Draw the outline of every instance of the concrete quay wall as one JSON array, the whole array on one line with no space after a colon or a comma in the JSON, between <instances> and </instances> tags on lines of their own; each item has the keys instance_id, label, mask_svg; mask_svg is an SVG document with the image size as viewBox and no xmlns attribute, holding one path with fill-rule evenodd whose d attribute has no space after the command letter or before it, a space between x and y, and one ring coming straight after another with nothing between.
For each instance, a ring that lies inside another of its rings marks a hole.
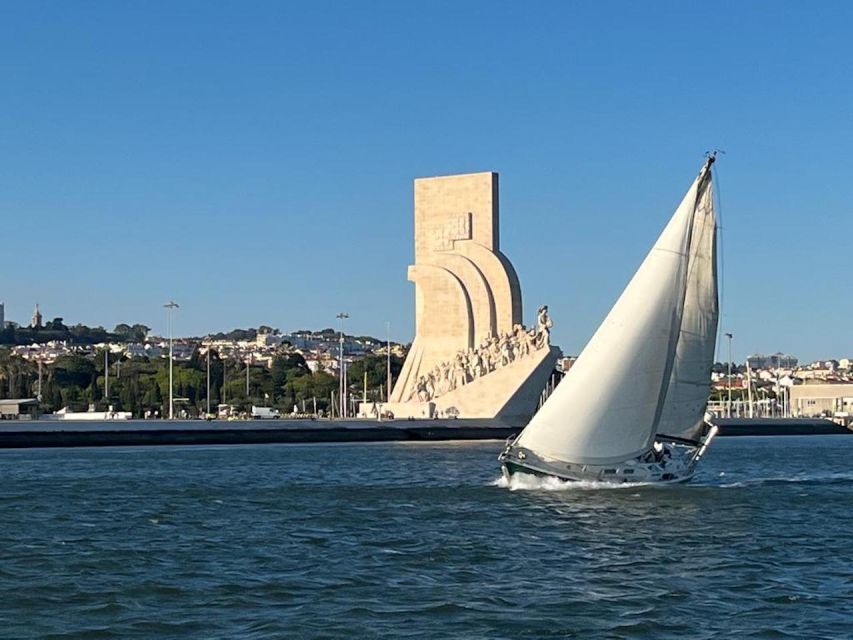
<instances>
[{"instance_id":1,"label":"concrete quay wall","mask_svg":"<svg viewBox=\"0 0 853 640\"><path fill-rule=\"evenodd\" d=\"M79 422L74 423L27 421L10 421L0 424L0 448L190 445L237 445L242 444L382 442L477 440L503 440L521 431L523 425L514 425L494 420L437 419L433 420L408 420L380 421L358 420L333 421L286 420L234 422L175 421ZM812 419L732 419L719 421L720 436L762 436L851 434L850 430L826 420Z\"/></svg>"},{"instance_id":2,"label":"concrete quay wall","mask_svg":"<svg viewBox=\"0 0 853 640\"><path fill-rule=\"evenodd\" d=\"M498 423L472 420L364 421L293 420L289 421L203 422L131 421L64 424L56 422L8 422L0 425L0 448L190 445L237 445L241 444L374 442L399 441L503 440L515 433L520 432L520 428Z\"/></svg>"}]
</instances>

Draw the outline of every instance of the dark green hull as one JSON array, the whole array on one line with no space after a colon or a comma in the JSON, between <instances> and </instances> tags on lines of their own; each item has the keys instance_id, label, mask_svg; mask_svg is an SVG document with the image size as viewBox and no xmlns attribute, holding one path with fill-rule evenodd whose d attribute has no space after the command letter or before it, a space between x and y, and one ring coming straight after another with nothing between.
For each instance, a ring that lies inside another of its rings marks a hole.
<instances>
[{"instance_id":1,"label":"dark green hull","mask_svg":"<svg viewBox=\"0 0 853 640\"><path fill-rule=\"evenodd\" d=\"M575 481L574 479L560 476L553 474L529 468L508 460L504 460L502 463L502 468L505 472L505 475L511 476L517 473L521 473L543 478L558 478L564 481Z\"/></svg>"}]
</instances>

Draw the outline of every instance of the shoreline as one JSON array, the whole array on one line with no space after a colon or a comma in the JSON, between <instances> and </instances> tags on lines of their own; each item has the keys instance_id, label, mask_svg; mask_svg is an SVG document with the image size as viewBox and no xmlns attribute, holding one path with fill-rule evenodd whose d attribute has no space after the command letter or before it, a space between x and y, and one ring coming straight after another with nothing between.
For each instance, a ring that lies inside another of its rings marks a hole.
<instances>
[{"instance_id":1,"label":"shoreline","mask_svg":"<svg viewBox=\"0 0 853 640\"><path fill-rule=\"evenodd\" d=\"M504 440L522 430L522 426L506 424L496 420L403 420L379 421L355 419L349 420L296 420L202 421L131 420L125 421L16 421L0 422L0 449L27 448L126 446L274 444L372 442L432 442L458 440ZM760 419L719 419L720 436L764 436L852 434L850 430L823 419L764 418Z\"/></svg>"}]
</instances>

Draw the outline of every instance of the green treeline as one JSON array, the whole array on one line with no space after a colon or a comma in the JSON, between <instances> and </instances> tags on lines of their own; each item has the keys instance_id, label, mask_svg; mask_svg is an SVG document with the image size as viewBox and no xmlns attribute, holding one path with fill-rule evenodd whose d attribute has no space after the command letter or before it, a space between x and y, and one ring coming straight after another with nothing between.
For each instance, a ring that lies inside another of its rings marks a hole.
<instances>
[{"instance_id":1,"label":"green treeline","mask_svg":"<svg viewBox=\"0 0 853 640\"><path fill-rule=\"evenodd\" d=\"M63 323L63 318L54 318L43 326L37 327L25 327L9 325L0 329L0 345L13 345L42 344L53 341L62 341L70 344L91 345L107 342L143 342L151 328L144 325L138 324L131 325L123 324L117 325L113 331L109 332L102 327L90 327L80 324L69 327Z\"/></svg>"},{"instance_id":2,"label":"green treeline","mask_svg":"<svg viewBox=\"0 0 853 640\"><path fill-rule=\"evenodd\" d=\"M60 356L54 363L42 365L40 411L51 412L66 407L74 411L84 411L93 403L97 410L105 410L111 405L115 411L130 411L136 417L143 417L147 412L168 415L169 379L168 359L128 358L114 354L109 354L109 382L107 395L104 351L93 356L73 355ZM241 411L248 411L252 404L275 407L283 413L290 413L296 405L301 412L304 401L307 411L313 411L315 398L317 409L327 413L332 393L338 390L338 378L326 372L311 373L302 355L282 352L274 357L271 367L249 366L247 394L247 369L245 363L221 358L217 352L210 351L210 407L214 412L219 403L231 404ZM188 362L175 362L173 367L175 410L194 417L207 409L207 357L196 349ZM7 349L0 348L0 399L37 397L39 388L38 364L13 354ZM386 378L386 360L384 356L370 355L353 363L348 370L348 381L352 395L361 398L365 371L367 374L368 400L378 400L383 397ZM396 378L402 366L402 359L392 355L392 373Z\"/></svg>"}]
</instances>

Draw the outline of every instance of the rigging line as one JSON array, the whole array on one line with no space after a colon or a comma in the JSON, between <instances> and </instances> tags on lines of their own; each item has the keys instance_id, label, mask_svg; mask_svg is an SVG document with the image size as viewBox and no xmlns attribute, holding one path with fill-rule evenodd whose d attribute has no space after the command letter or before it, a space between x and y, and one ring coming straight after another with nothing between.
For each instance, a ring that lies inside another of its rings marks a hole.
<instances>
[{"instance_id":1,"label":"rigging line","mask_svg":"<svg viewBox=\"0 0 853 640\"><path fill-rule=\"evenodd\" d=\"M716 201L717 223L717 230L719 242L719 289L718 322L716 353L720 354L721 334L719 327L724 317L725 285L725 263L724 259L725 253L724 247L723 220L721 200L720 175L719 167L715 167L715 179L714 197Z\"/></svg>"}]
</instances>

